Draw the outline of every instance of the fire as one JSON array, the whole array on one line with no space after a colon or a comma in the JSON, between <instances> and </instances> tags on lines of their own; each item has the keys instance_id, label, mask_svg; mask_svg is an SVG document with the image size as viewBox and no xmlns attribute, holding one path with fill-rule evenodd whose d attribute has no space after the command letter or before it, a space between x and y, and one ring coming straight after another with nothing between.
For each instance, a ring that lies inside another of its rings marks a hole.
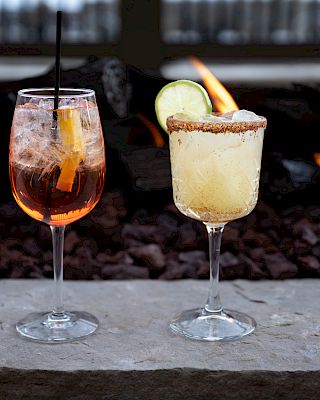
<instances>
[{"instance_id":1,"label":"fire","mask_svg":"<svg viewBox=\"0 0 320 400\"><path fill-rule=\"evenodd\" d=\"M145 116L141 113L138 113L137 116L147 128L153 139L153 141L156 147L163 147L165 143L165 142L160 131L156 125Z\"/></svg>"},{"instance_id":2,"label":"fire","mask_svg":"<svg viewBox=\"0 0 320 400\"><path fill-rule=\"evenodd\" d=\"M320 153L318 152L317 152L313 154L314 160L317 165L320 166Z\"/></svg>"},{"instance_id":3,"label":"fire","mask_svg":"<svg viewBox=\"0 0 320 400\"><path fill-rule=\"evenodd\" d=\"M204 85L213 101L215 107L218 112L225 113L229 112L240 109L239 108L230 94L227 90L222 84L211 72L200 60L193 56L189 58L194 66L198 71L203 81Z\"/></svg>"}]
</instances>

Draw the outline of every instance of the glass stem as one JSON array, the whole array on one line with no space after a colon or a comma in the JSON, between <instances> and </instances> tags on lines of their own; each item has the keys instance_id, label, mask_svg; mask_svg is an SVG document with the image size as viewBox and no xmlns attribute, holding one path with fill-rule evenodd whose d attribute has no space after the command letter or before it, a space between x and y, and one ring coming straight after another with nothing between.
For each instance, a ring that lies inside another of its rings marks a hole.
<instances>
[{"instance_id":1,"label":"glass stem","mask_svg":"<svg viewBox=\"0 0 320 400\"><path fill-rule=\"evenodd\" d=\"M208 297L205 308L206 311L210 313L219 313L222 311L222 307L219 295L218 284L219 286L219 265L220 251L221 239L224 227L224 225L220 226L214 226L209 224L205 224L208 232L209 242L210 271L210 285Z\"/></svg>"},{"instance_id":2,"label":"glass stem","mask_svg":"<svg viewBox=\"0 0 320 400\"><path fill-rule=\"evenodd\" d=\"M63 280L63 254L64 238L65 226L56 227L51 225L50 227L52 233L53 251L53 259L54 277L54 281L55 289L54 296L55 302L52 313L52 316L56 318L62 317L64 315L63 296L62 288Z\"/></svg>"}]
</instances>

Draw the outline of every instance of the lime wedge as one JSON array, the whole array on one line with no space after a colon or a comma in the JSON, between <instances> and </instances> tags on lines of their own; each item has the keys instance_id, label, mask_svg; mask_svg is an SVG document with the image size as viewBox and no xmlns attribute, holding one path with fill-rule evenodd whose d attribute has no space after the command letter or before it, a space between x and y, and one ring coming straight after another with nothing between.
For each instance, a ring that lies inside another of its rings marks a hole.
<instances>
[{"instance_id":1,"label":"lime wedge","mask_svg":"<svg viewBox=\"0 0 320 400\"><path fill-rule=\"evenodd\" d=\"M212 114L212 104L207 92L202 86L195 82L187 80L179 80L168 84L161 89L156 98L155 103L155 109L158 121L162 128L167 131L166 121L168 117L178 113L190 114L197 117L206 114Z\"/></svg>"}]
</instances>

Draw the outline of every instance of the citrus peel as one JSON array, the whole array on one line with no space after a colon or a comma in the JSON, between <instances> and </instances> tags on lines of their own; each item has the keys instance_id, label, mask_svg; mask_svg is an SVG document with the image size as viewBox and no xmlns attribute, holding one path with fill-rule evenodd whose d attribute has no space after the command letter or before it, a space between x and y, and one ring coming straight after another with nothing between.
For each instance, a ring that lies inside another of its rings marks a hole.
<instances>
[{"instance_id":1,"label":"citrus peel","mask_svg":"<svg viewBox=\"0 0 320 400\"><path fill-rule=\"evenodd\" d=\"M62 108L57 110L58 120L58 131L59 131L62 143L62 153L65 155L60 166L61 171L56 185L56 189L67 192L71 192L77 169L80 163L84 158L84 145L80 111L81 110L68 108Z\"/></svg>"}]
</instances>

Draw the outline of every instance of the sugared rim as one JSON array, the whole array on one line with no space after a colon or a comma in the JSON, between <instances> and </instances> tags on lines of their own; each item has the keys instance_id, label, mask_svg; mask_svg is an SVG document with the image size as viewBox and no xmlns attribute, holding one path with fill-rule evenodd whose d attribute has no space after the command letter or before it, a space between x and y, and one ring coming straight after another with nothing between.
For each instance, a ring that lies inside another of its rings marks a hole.
<instances>
[{"instance_id":1,"label":"sugared rim","mask_svg":"<svg viewBox=\"0 0 320 400\"><path fill-rule=\"evenodd\" d=\"M30 98L30 97L50 99L54 99L55 95L55 88L30 88L28 89L23 89L18 91L18 95L21 97L25 97ZM68 98L72 97L81 98L85 98L90 97L95 95L94 90L89 89L59 88L59 98Z\"/></svg>"},{"instance_id":2,"label":"sugared rim","mask_svg":"<svg viewBox=\"0 0 320 400\"><path fill-rule=\"evenodd\" d=\"M238 121L222 122L209 122L191 121L179 120L173 116L167 117L167 124L168 132L171 133L177 131L182 131L189 132L198 131L212 133L238 133L248 131L255 131L261 128L265 129L267 125L267 119L264 117L258 116L260 120L254 121L250 121L242 122Z\"/></svg>"}]
</instances>

